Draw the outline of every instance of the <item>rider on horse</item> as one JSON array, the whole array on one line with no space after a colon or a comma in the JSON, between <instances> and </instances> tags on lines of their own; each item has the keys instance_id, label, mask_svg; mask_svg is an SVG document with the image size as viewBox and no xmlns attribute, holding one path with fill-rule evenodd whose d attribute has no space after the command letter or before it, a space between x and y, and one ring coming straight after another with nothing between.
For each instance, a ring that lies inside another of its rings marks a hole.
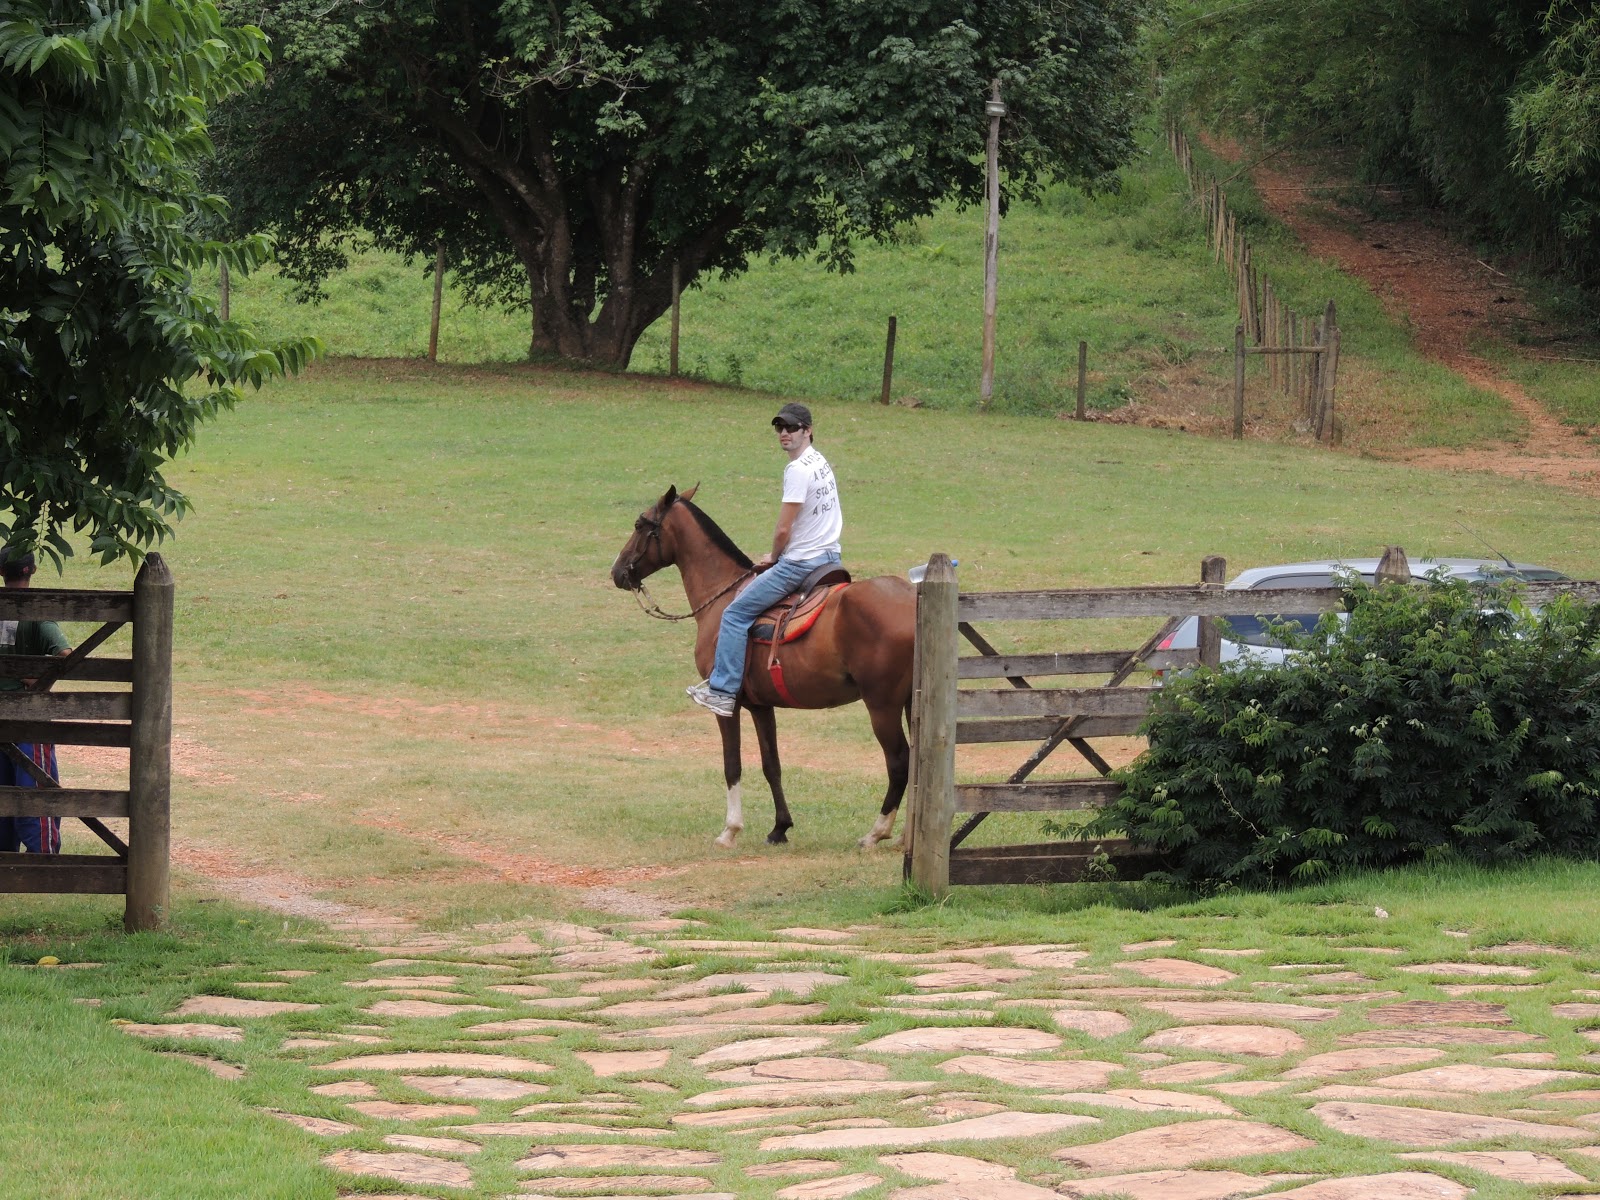
<instances>
[{"instance_id":1,"label":"rider on horse","mask_svg":"<svg viewBox=\"0 0 1600 1200\"><path fill-rule=\"evenodd\" d=\"M686 689L692 700L721 717L732 717L744 672L750 626L762 613L798 587L818 567L841 562L842 513L836 480L827 459L812 445L812 414L805 405L786 403L771 423L789 460L784 472L781 505L770 552L754 564L761 572L726 608L721 619L714 665L709 680Z\"/></svg>"}]
</instances>

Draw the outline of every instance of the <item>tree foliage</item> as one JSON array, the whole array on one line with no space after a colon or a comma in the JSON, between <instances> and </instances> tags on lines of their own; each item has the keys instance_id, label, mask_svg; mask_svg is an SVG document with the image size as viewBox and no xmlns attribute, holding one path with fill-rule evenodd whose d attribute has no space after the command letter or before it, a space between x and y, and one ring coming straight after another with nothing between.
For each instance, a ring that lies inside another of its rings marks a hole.
<instances>
[{"instance_id":1,"label":"tree foliage","mask_svg":"<svg viewBox=\"0 0 1600 1200\"><path fill-rule=\"evenodd\" d=\"M1242 663L1180 679L1159 694L1146 721L1149 751L1118 774L1126 791L1091 822L1090 837L1119 832L1170 855L1168 877L1192 884L1260 884L1317 878L1338 870L1452 856L1487 862L1541 852L1593 856L1600 846L1600 610L1564 599L1534 615L1520 610L1512 595L1455 581L1408 587L1353 585L1353 611L1344 630L1329 616L1288 665L1277 668Z\"/></svg>"},{"instance_id":2,"label":"tree foliage","mask_svg":"<svg viewBox=\"0 0 1600 1200\"><path fill-rule=\"evenodd\" d=\"M196 166L212 150L206 127L208 106L261 80L265 41L257 29L227 27L213 5L196 0L9 0L0 17L0 509L0 541L61 556L72 554L67 529L88 534L91 549L106 561L140 554L167 534L188 503L163 477L162 465L192 441L199 424L236 400L238 388L299 367L316 348L310 340L266 347L242 327L224 321L194 288L193 272L209 261L246 271L269 256L263 239L222 242L205 236L224 219L225 203L200 186Z\"/></svg>"},{"instance_id":3,"label":"tree foliage","mask_svg":"<svg viewBox=\"0 0 1600 1200\"><path fill-rule=\"evenodd\" d=\"M669 307L674 264L686 287L701 274L741 272L754 254L818 255L836 268L848 269L853 239L884 239L949 196L968 202L981 196L988 82L999 77L1009 109L1002 153L1012 195L1031 195L1045 174L1100 181L1129 153L1139 90L1134 68L1142 0L897 0L843 5L809 1L602 4L594 0L388 0L380 4L255 0L247 8L276 42L268 87L230 106L223 144L227 181L243 224L277 231L284 268L311 287L338 265L356 230L388 249L430 257L439 241L476 298L530 306L533 352L624 366L640 333Z\"/></svg>"},{"instance_id":4,"label":"tree foliage","mask_svg":"<svg viewBox=\"0 0 1600 1200\"><path fill-rule=\"evenodd\" d=\"M1587 0L1309 0L1294 4L1214 4L1177 0L1158 38L1171 105L1238 132L1265 134L1268 143L1344 148L1369 180L1414 187L1425 202L1442 206L1500 245L1591 288L1600 288L1600 41L1600 17Z\"/></svg>"}]
</instances>

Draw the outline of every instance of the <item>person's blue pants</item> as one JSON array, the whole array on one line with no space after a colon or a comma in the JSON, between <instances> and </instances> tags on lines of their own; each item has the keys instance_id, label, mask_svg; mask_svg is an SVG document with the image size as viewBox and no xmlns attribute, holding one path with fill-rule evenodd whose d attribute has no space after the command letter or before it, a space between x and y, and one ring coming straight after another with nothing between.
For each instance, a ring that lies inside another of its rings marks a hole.
<instances>
[{"instance_id":1,"label":"person's blue pants","mask_svg":"<svg viewBox=\"0 0 1600 1200\"><path fill-rule=\"evenodd\" d=\"M0 852L14 852L21 848L31 853L54 854L60 851L60 818L44 816L19 816L15 817L0 817ZM38 784L32 774L12 762L9 756L0 754L0 786L34 787ZM47 744L18 744L20 750L57 778L55 746Z\"/></svg>"},{"instance_id":2,"label":"person's blue pants","mask_svg":"<svg viewBox=\"0 0 1600 1200\"><path fill-rule=\"evenodd\" d=\"M797 587L811 571L822 565L842 561L839 553L829 553L800 561L783 558L764 571L725 608L721 621L713 670L709 680L710 690L723 695L736 696L740 689L747 657L749 629L762 612L779 602Z\"/></svg>"}]
</instances>

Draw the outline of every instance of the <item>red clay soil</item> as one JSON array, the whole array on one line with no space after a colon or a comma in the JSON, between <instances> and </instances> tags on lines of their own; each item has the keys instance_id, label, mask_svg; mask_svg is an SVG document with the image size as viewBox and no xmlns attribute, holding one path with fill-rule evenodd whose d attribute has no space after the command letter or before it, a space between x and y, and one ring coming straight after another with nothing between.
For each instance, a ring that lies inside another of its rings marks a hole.
<instances>
[{"instance_id":1,"label":"red clay soil","mask_svg":"<svg viewBox=\"0 0 1600 1200\"><path fill-rule=\"evenodd\" d=\"M1444 232L1412 217L1375 215L1334 202L1308 169L1272 159L1253 166L1251 176L1267 210L1302 241L1309 253L1366 282L1396 316L1406 320L1422 353L1474 384L1502 395L1527 424L1525 437L1516 443L1466 449L1412 449L1386 456L1432 468L1485 471L1541 481L1590 494L1600 494L1600 456L1586 439L1551 416L1520 385L1501 376L1492 364L1472 349L1477 343L1502 341L1510 323L1533 319L1515 283ZM1237 147L1208 142L1217 153L1238 160Z\"/></svg>"}]
</instances>

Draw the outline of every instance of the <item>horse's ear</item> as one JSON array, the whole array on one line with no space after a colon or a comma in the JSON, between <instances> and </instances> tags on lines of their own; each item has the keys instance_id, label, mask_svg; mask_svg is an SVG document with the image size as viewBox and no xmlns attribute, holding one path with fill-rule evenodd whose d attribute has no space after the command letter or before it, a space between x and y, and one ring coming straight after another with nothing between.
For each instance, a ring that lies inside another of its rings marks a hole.
<instances>
[{"instance_id":1,"label":"horse's ear","mask_svg":"<svg viewBox=\"0 0 1600 1200\"><path fill-rule=\"evenodd\" d=\"M683 492L679 498L683 501L690 501L696 493L700 485L698 481L695 485Z\"/></svg>"},{"instance_id":2,"label":"horse's ear","mask_svg":"<svg viewBox=\"0 0 1600 1200\"><path fill-rule=\"evenodd\" d=\"M658 512L663 515L667 510L678 498L678 494L675 485L670 485L668 489L659 502L658 507Z\"/></svg>"}]
</instances>

